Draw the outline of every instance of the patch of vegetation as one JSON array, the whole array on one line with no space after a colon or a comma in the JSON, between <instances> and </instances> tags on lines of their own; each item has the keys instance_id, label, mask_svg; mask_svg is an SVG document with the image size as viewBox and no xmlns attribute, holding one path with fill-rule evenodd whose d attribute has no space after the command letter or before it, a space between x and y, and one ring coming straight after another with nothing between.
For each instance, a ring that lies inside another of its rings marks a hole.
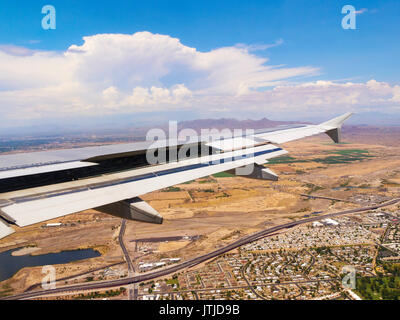
<instances>
[{"instance_id":1,"label":"patch of vegetation","mask_svg":"<svg viewBox=\"0 0 400 320\"><path fill-rule=\"evenodd\" d=\"M169 187L167 188L162 190L162 192L175 192L182 191L182 189L178 187Z\"/></svg>"},{"instance_id":2,"label":"patch of vegetation","mask_svg":"<svg viewBox=\"0 0 400 320\"><path fill-rule=\"evenodd\" d=\"M181 184L191 184L195 182L195 180L190 180L192 181L188 181Z\"/></svg>"},{"instance_id":3,"label":"patch of vegetation","mask_svg":"<svg viewBox=\"0 0 400 320\"><path fill-rule=\"evenodd\" d=\"M308 194L310 194L317 191L325 189L323 187L316 185L315 185L311 183L306 183L305 186L306 187L309 189L307 193Z\"/></svg>"},{"instance_id":4,"label":"patch of vegetation","mask_svg":"<svg viewBox=\"0 0 400 320\"><path fill-rule=\"evenodd\" d=\"M166 284L173 286L176 285L177 288L179 288L178 274L177 276L176 274L170 279L166 280Z\"/></svg>"},{"instance_id":5,"label":"patch of vegetation","mask_svg":"<svg viewBox=\"0 0 400 320\"><path fill-rule=\"evenodd\" d=\"M278 157L271 159L268 160L268 164L285 164L292 163L307 162L307 160L300 160L290 156L281 156L279 157Z\"/></svg>"},{"instance_id":6,"label":"patch of vegetation","mask_svg":"<svg viewBox=\"0 0 400 320\"><path fill-rule=\"evenodd\" d=\"M356 161L360 161L364 160L368 158L372 158L375 157L371 155L370 156L368 151L367 150L355 149L349 149L345 150L339 150L327 151L327 153L334 154L338 154L338 156L328 156L324 158L320 158L314 159L312 160L318 163L329 164L337 164L350 163Z\"/></svg>"},{"instance_id":7,"label":"patch of vegetation","mask_svg":"<svg viewBox=\"0 0 400 320\"><path fill-rule=\"evenodd\" d=\"M200 183L198 184L212 183L216 183L217 181L211 178L207 178L209 179L206 179L198 181Z\"/></svg>"},{"instance_id":8,"label":"patch of vegetation","mask_svg":"<svg viewBox=\"0 0 400 320\"><path fill-rule=\"evenodd\" d=\"M206 189L204 190L202 191L204 192L209 193L213 193L216 192L212 189Z\"/></svg>"},{"instance_id":9,"label":"patch of vegetation","mask_svg":"<svg viewBox=\"0 0 400 320\"><path fill-rule=\"evenodd\" d=\"M318 253L317 254L321 255L322 254L330 254L332 253L330 247L324 246L320 247L316 247L314 250Z\"/></svg>"},{"instance_id":10,"label":"patch of vegetation","mask_svg":"<svg viewBox=\"0 0 400 320\"><path fill-rule=\"evenodd\" d=\"M196 275L196 282L199 286L201 283L201 276L200 275Z\"/></svg>"},{"instance_id":11,"label":"patch of vegetation","mask_svg":"<svg viewBox=\"0 0 400 320\"><path fill-rule=\"evenodd\" d=\"M357 281L356 291L359 295L365 299L370 300L400 300L400 263L382 263L380 270L384 272L377 272L378 276L369 278L358 278Z\"/></svg>"},{"instance_id":12,"label":"patch of vegetation","mask_svg":"<svg viewBox=\"0 0 400 320\"><path fill-rule=\"evenodd\" d=\"M400 276L400 264L398 263L384 263L383 262L382 267L386 275Z\"/></svg>"},{"instance_id":13,"label":"patch of vegetation","mask_svg":"<svg viewBox=\"0 0 400 320\"><path fill-rule=\"evenodd\" d=\"M222 178L231 177L235 177L235 175L227 172L221 172L219 173L213 174L213 177L216 178Z\"/></svg>"},{"instance_id":14,"label":"patch of vegetation","mask_svg":"<svg viewBox=\"0 0 400 320\"><path fill-rule=\"evenodd\" d=\"M363 299L372 300L400 300L400 276L392 276L390 277L383 277L361 278L357 279L356 291Z\"/></svg>"},{"instance_id":15,"label":"patch of vegetation","mask_svg":"<svg viewBox=\"0 0 400 320\"><path fill-rule=\"evenodd\" d=\"M103 293L95 292L90 293L86 295L85 294L81 294L77 297L76 298L77 300L86 299L95 299L111 297L118 296L122 294L126 291L126 288L122 287L116 290L109 290Z\"/></svg>"},{"instance_id":16,"label":"patch of vegetation","mask_svg":"<svg viewBox=\"0 0 400 320\"><path fill-rule=\"evenodd\" d=\"M221 198L230 197L230 195L225 192L223 192L223 194L219 196L215 197L217 198Z\"/></svg>"},{"instance_id":17,"label":"patch of vegetation","mask_svg":"<svg viewBox=\"0 0 400 320\"><path fill-rule=\"evenodd\" d=\"M366 155L358 156L353 156L348 155L344 156L329 156L324 158L320 158L314 159L312 160L318 163L329 164L344 164L353 162L357 161L361 161L368 157L373 157L371 156L364 156Z\"/></svg>"},{"instance_id":18,"label":"patch of vegetation","mask_svg":"<svg viewBox=\"0 0 400 320\"><path fill-rule=\"evenodd\" d=\"M329 153L344 155L364 154L368 154L369 152L370 151L359 149L344 149L346 150L342 150L326 151Z\"/></svg>"},{"instance_id":19,"label":"patch of vegetation","mask_svg":"<svg viewBox=\"0 0 400 320\"><path fill-rule=\"evenodd\" d=\"M315 162L323 164L337 164L350 163L356 161L361 161L365 159L375 157L371 155L367 150L357 149L350 149L342 150L338 150L328 151L325 152L331 154L336 154L333 155L306 160L305 159L301 160L290 156L282 156L269 160L268 164L287 164L296 163Z\"/></svg>"},{"instance_id":20,"label":"patch of vegetation","mask_svg":"<svg viewBox=\"0 0 400 320\"><path fill-rule=\"evenodd\" d=\"M332 142L328 143L324 143L321 145L336 145L334 146L339 145L347 145L352 143L346 142L340 142L338 143Z\"/></svg>"}]
</instances>

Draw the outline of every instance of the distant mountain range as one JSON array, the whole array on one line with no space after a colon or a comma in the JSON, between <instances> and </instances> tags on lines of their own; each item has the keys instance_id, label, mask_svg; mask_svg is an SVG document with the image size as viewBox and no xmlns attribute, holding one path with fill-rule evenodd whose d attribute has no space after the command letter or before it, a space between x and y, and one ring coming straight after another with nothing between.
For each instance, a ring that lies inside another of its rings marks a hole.
<instances>
[{"instance_id":1,"label":"distant mountain range","mask_svg":"<svg viewBox=\"0 0 400 320\"><path fill-rule=\"evenodd\" d=\"M258 120L239 120L231 118L222 118L220 119L202 119L186 121L179 122L178 128L190 128L198 131L203 128L210 128L221 129L225 128L232 129L261 129L274 127L282 125L299 124L305 122L291 121L276 121L265 118Z\"/></svg>"},{"instance_id":2,"label":"distant mountain range","mask_svg":"<svg viewBox=\"0 0 400 320\"><path fill-rule=\"evenodd\" d=\"M163 129L168 135L168 122L163 122L150 127L149 122L140 127L124 126L119 128L97 129L92 128L69 131L55 130L50 133L36 132L29 134L20 133L19 135L10 134L6 135L0 135L0 153L9 152L46 150L57 148L65 148L80 147L92 145L130 142L144 140L148 131L153 128ZM306 122L292 121L277 121L264 118L257 120L239 120L232 118L223 118L219 119L202 119L186 121L182 121L178 123L178 132L184 128L193 129L198 133L203 129L216 129L220 130L225 129L261 129L287 125L302 124L311 124ZM346 141L354 143L358 142L363 143L390 145L397 145L400 138L400 126L358 125L345 125L343 128L343 137Z\"/></svg>"}]
</instances>

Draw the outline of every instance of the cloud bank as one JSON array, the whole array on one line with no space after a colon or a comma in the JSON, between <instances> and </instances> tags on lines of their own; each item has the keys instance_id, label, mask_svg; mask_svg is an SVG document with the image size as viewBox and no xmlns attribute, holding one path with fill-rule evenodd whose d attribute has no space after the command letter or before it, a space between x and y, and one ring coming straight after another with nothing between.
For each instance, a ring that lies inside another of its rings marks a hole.
<instances>
[{"instance_id":1,"label":"cloud bank","mask_svg":"<svg viewBox=\"0 0 400 320\"><path fill-rule=\"evenodd\" d=\"M398 112L400 107L400 86L372 80L365 83L339 83L328 81L304 82L304 78L320 74L320 69L310 66L291 67L270 65L267 58L256 55L255 51L268 49L269 47L282 44L282 39L273 45L259 46L239 45L219 48L205 52L183 45L177 38L148 32L140 32L133 34L101 34L85 37L82 46L72 45L64 52L36 51L9 45L0 47L0 116L9 124L15 119L63 118L70 116L95 116L113 114L155 113L162 111L191 111L214 116L232 116L239 112L257 113L286 115L296 113L330 114L348 111L384 111L390 113Z\"/></svg>"}]
</instances>

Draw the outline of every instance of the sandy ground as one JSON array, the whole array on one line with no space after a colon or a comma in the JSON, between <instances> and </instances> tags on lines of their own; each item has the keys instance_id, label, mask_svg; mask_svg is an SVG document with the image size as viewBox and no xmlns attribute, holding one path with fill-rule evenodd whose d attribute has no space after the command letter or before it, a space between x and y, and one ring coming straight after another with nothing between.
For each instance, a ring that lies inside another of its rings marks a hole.
<instances>
[{"instance_id":1,"label":"sandy ground","mask_svg":"<svg viewBox=\"0 0 400 320\"><path fill-rule=\"evenodd\" d=\"M22 256L31 254L37 251L41 250L41 248L21 248L21 249L14 251L10 254L13 256Z\"/></svg>"},{"instance_id":2,"label":"sandy ground","mask_svg":"<svg viewBox=\"0 0 400 320\"><path fill-rule=\"evenodd\" d=\"M162 253L171 251L178 250L184 247L190 243L190 241L170 241L172 242L167 242L161 243L158 247L158 252Z\"/></svg>"}]
</instances>

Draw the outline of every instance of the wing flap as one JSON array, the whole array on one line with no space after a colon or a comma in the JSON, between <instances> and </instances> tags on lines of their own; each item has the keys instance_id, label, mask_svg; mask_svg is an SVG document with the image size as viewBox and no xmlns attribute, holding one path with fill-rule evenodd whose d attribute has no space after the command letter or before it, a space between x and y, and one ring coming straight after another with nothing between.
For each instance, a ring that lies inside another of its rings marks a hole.
<instances>
[{"instance_id":1,"label":"wing flap","mask_svg":"<svg viewBox=\"0 0 400 320\"><path fill-rule=\"evenodd\" d=\"M7 223L6 223L0 219L0 239L1 239L9 235L10 235L16 231L13 228L9 227Z\"/></svg>"},{"instance_id":2,"label":"wing flap","mask_svg":"<svg viewBox=\"0 0 400 320\"><path fill-rule=\"evenodd\" d=\"M206 145L220 150L226 152L224 151L229 151L236 150L242 148L248 148L253 147L259 143L253 139L246 137L235 137L233 138L217 140L209 143L206 143Z\"/></svg>"},{"instance_id":3,"label":"wing flap","mask_svg":"<svg viewBox=\"0 0 400 320\"><path fill-rule=\"evenodd\" d=\"M19 169L6 170L0 171L0 179L4 179L16 177L27 176L37 174L52 172L61 171L71 169L81 168L86 167L98 165L97 163L74 161L73 162L69 162L56 164L36 166Z\"/></svg>"}]
</instances>

